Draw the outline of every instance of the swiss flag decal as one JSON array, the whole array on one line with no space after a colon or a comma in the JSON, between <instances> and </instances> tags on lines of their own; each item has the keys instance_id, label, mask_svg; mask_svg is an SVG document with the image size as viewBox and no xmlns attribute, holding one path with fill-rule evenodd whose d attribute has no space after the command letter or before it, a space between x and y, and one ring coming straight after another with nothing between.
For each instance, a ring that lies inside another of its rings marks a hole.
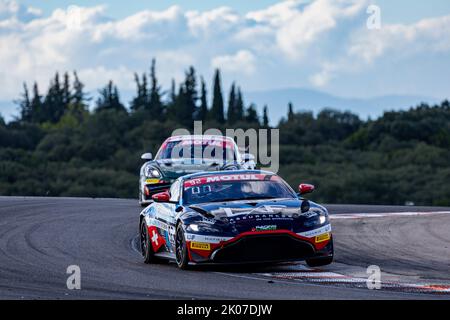
<instances>
[{"instance_id":1,"label":"swiss flag decal","mask_svg":"<svg viewBox=\"0 0 450 320\"><path fill-rule=\"evenodd\" d=\"M152 226L149 226L148 229L149 235L149 239L152 245L154 252L158 252L158 251L165 243L165 239L161 236L156 227Z\"/></svg>"}]
</instances>

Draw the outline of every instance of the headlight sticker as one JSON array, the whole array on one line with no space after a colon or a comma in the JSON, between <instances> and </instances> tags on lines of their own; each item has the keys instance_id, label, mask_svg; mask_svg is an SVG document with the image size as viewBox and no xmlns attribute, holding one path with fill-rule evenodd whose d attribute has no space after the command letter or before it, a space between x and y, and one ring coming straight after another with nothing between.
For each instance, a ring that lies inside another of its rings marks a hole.
<instances>
[{"instance_id":1,"label":"headlight sticker","mask_svg":"<svg viewBox=\"0 0 450 320\"><path fill-rule=\"evenodd\" d=\"M150 179L146 179L145 182L147 184L156 184L160 182L160 179L152 178Z\"/></svg>"}]
</instances>

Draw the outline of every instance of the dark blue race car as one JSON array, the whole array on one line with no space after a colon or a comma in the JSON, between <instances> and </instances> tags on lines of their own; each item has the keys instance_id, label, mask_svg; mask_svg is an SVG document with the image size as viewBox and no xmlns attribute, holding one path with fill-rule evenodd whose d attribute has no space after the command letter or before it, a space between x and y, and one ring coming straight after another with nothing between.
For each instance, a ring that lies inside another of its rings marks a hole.
<instances>
[{"instance_id":1,"label":"dark blue race car","mask_svg":"<svg viewBox=\"0 0 450 320\"><path fill-rule=\"evenodd\" d=\"M304 260L311 266L329 265L333 259L333 243L328 213L324 207L302 198L302 195L313 191L313 185L301 184L299 188L299 194L295 193L289 185L277 175L270 172L254 170L229 171L196 173L178 178L172 185L169 191L155 194L152 203L140 213L140 246L145 263L151 263L158 259L173 259L183 270L191 264L219 263L223 264L246 263L265 263Z\"/></svg>"}]
</instances>

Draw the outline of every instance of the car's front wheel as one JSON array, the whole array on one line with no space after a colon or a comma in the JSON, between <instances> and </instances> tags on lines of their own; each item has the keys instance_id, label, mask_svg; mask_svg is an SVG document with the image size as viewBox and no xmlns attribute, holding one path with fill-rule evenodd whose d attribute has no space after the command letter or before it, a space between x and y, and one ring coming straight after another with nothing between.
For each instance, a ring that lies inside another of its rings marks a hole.
<instances>
[{"instance_id":1,"label":"car's front wheel","mask_svg":"<svg viewBox=\"0 0 450 320\"><path fill-rule=\"evenodd\" d=\"M144 219L143 219L141 223L140 232L140 239L141 253L143 257L144 261L144 262L148 264L153 262L154 258L154 254L153 249L151 244L147 226Z\"/></svg>"},{"instance_id":2,"label":"car's front wheel","mask_svg":"<svg viewBox=\"0 0 450 320\"><path fill-rule=\"evenodd\" d=\"M188 255L188 251L185 239L184 231L181 223L177 225L176 234L175 244L176 262L179 268L182 269L187 269L188 267L189 259Z\"/></svg>"},{"instance_id":3,"label":"car's front wheel","mask_svg":"<svg viewBox=\"0 0 450 320\"><path fill-rule=\"evenodd\" d=\"M333 262L334 252L333 244L333 240L331 239L330 243L326 246L329 248L329 256L325 257L319 257L315 258L307 259L306 260L307 265L311 267L318 267L328 265L332 263Z\"/></svg>"},{"instance_id":4,"label":"car's front wheel","mask_svg":"<svg viewBox=\"0 0 450 320\"><path fill-rule=\"evenodd\" d=\"M318 258L307 259L306 262L309 267L318 267L327 265L331 264L333 260L333 256L328 257Z\"/></svg>"}]
</instances>

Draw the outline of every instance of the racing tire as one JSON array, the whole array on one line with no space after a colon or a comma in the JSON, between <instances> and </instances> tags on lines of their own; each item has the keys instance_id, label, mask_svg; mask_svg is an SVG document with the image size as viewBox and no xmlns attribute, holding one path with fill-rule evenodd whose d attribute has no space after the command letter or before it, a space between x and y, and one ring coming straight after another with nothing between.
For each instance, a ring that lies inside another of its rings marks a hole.
<instances>
[{"instance_id":1,"label":"racing tire","mask_svg":"<svg viewBox=\"0 0 450 320\"><path fill-rule=\"evenodd\" d=\"M175 247L176 263L179 268L184 270L188 269L189 263L188 249L186 244L184 232L183 228L181 223L179 223L176 230Z\"/></svg>"},{"instance_id":2,"label":"racing tire","mask_svg":"<svg viewBox=\"0 0 450 320\"><path fill-rule=\"evenodd\" d=\"M331 239L329 244L327 245L329 252L328 250L329 255L324 257L321 257L306 259L306 262L309 267L318 267L328 265L332 263L333 262L334 254L334 250L333 239Z\"/></svg>"},{"instance_id":3,"label":"racing tire","mask_svg":"<svg viewBox=\"0 0 450 320\"><path fill-rule=\"evenodd\" d=\"M309 267L318 267L327 265L331 264L333 260L333 256L328 257L316 258L307 259L306 262Z\"/></svg>"},{"instance_id":4,"label":"racing tire","mask_svg":"<svg viewBox=\"0 0 450 320\"><path fill-rule=\"evenodd\" d=\"M148 264L153 263L155 259L153 249L151 244L147 226L144 219L143 219L141 223L140 230L140 241L141 253L143 257L144 261L144 263Z\"/></svg>"}]
</instances>

